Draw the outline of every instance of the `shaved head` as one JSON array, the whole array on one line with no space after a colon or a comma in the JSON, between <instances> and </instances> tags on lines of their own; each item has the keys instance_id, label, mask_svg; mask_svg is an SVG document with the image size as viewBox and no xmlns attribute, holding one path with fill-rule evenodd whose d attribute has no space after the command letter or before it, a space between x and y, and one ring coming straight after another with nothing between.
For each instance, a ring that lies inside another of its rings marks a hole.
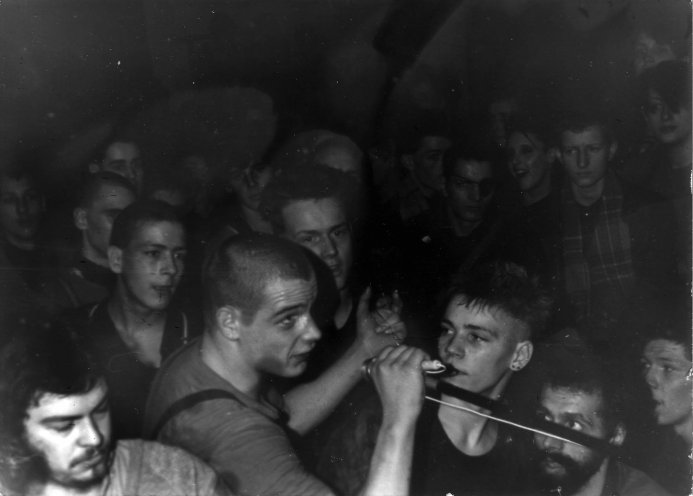
<instances>
[{"instance_id":1,"label":"shaved head","mask_svg":"<svg viewBox=\"0 0 693 496\"><path fill-rule=\"evenodd\" d=\"M291 280L296 279L309 281L315 277L307 255L299 245L275 236L255 234L234 236L224 241L206 263L203 278L203 285L206 293L205 310L205 320L210 330L216 313L219 308L228 305L240 310L245 321L251 321L264 302L265 290L268 283L277 279Z\"/></svg>"}]
</instances>

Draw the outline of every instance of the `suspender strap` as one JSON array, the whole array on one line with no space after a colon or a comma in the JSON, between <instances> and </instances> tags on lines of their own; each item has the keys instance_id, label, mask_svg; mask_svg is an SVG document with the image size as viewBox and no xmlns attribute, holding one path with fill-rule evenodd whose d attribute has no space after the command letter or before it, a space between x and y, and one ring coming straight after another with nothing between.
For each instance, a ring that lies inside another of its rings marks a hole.
<instances>
[{"instance_id":1,"label":"suspender strap","mask_svg":"<svg viewBox=\"0 0 693 496\"><path fill-rule=\"evenodd\" d=\"M174 402L168 407L160 418L152 432L151 439L156 440L161 429L165 426L167 422L180 413L200 403L217 399L229 399L241 403L239 399L231 392L221 389L207 389L183 397Z\"/></svg>"}]
</instances>

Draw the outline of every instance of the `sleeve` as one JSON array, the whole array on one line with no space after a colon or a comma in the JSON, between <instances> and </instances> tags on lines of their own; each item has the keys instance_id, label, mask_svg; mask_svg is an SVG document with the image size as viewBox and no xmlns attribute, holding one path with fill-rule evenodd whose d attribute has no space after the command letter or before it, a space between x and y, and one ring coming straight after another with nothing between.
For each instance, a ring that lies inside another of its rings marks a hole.
<instances>
[{"instance_id":1,"label":"sleeve","mask_svg":"<svg viewBox=\"0 0 693 496\"><path fill-rule=\"evenodd\" d=\"M182 447L208 463L232 490L241 495L324 495L333 494L327 486L305 471L281 426L255 410L228 400L213 400L201 404L179 415L169 423L159 436L163 442Z\"/></svg>"}]
</instances>

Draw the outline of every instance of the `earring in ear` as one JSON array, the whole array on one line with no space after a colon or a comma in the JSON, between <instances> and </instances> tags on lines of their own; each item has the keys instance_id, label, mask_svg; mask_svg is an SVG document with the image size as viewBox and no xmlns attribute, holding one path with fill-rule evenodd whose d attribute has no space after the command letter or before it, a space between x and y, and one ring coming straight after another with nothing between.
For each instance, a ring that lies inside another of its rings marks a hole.
<instances>
[{"instance_id":1,"label":"earring in ear","mask_svg":"<svg viewBox=\"0 0 693 496\"><path fill-rule=\"evenodd\" d=\"M511 364L510 368L512 371L516 371L520 370L520 366L517 364Z\"/></svg>"}]
</instances>

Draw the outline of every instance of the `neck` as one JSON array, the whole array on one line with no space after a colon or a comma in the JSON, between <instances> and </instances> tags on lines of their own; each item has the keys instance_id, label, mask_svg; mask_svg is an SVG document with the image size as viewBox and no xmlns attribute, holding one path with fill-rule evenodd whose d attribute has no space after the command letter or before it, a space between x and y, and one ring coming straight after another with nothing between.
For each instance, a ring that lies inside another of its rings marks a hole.
<instances>
[{"instance_id":1,"label":"neck","mask_svg":"<svg viewBox=\"0 0 693 496\"><path fill-rule=\"evenodd\" d=\"M150 326L161 324L166 318L166 310L153 310L133 301L126 294L122 279L119 278L115 289L108 302L108 310L115 323L121 325L123 329L132 331L142 327L143 324Z\"/></svg>"},{"instance_id":2,"label":"neck","mask_svg":"<svg viewBox=\"0 0 693 496\"><path fill-rule=\"evenodd\" d=\"M685 441L689 449L693 446L693 416L689 415L685 421L681 423L674 426L675 433Z\"/></svg>"},{"instance_id":3,"label":"neck","mask_svg":"<svg viewBox=\"0 0 693 496\"><path fill-rule=\"evenodd\" d=\"M27 494L29 496L94 496L102 494L102 484L97 484L84 488L67 487L52 481L50 481L42 485L29 487Z\"/></svg>"},{"instance_id":4,"label":"neck","mask_svg":"<svg viewBox=\"0 0 693 496\"><path fill-rule=\"evenodd\" d=\"M340 300L339 305L335 313L334 319L334 323L337 329L341 329L346 323L352 310L353 300L351 293L347 288L344 288L339 291Z\"/></svg>"},{"instance_id":5,"label":"neck","mask_svg":"<svg viewBox=\"0 0 693 496\"><path fill-rule=\"evenodd\" d=\"M571 188L576 202L580 205L587 207L592 205L600 199L603 193L605 179L603 178L596 183L587 187L581 187L571 183Z\"/></svg>"},{"instance_id":6,"label":"neck","mask_svg":"<svg viewBox=\"0 0 693 496\"><path fill-rule=\"evenodd\" d=\"M547 197L550 193L551 187L550 176L547 174L546 178L539 184L536 187L529 190L523 191L520 192L523 205L525 206L529 206L538 202L542 200Z\"/></svg>"},{"instance_id":7,"label":"neck","mask_svg":"<svg viewBox=\"0 0 693 496\"><path fill-rule=\"evenodd\" d=\"M255 232L259 232L263 233L272 234L273 232L271 225L266 221L260 213L256 210L251 209L244 205L241 205L243 217L248 224L251 229Z\"/></svg>"},{"instance_id":8,"label":"neck","mask_svg":"<svg viewBox=\"0 0 693 496\"><path fill-rule=\"evenodd\" d=\"M692 144L693 137L689 134L685 139L671 146L666 148L666 155L672 168L676 169L691 168Z\"/></svg>"},{"instance_id":9,"label":"neck","mask_svg":"<svg viewBox=\"0 0 693 496\"><path fill-rule=\"evenodd\" d=\"M86 242L87 241L83 238L82 246L81 251L81 255L87 260L93 263L102 267L109 268L107 256L99 252Z\"/></svg>"},{"instance_id":10,"label":"neck","mask_svg":"<svg viewBox=\"0 0 693 496\"><path fill-rule=\"evenodd\" d=\"M609 461L607 457L602 463L598 470L592 476L581 488L570 496L599 496L602 494L606 480L606 477Z\"/></svg>"},{"instance_id":11,"label":"neck","mask_svg":"<svg viewBox=\"0 0 693 496\"><path fill-rule=\"evenodd\" d=\"M203 363L235 388L250 397L259 400L262 386L262 374L253 368L248 366L236 347L237 342L229 340L215 330L209 331L207 328L204 332L200 348L200 352Z\"/></svg>"}]
</instances>

